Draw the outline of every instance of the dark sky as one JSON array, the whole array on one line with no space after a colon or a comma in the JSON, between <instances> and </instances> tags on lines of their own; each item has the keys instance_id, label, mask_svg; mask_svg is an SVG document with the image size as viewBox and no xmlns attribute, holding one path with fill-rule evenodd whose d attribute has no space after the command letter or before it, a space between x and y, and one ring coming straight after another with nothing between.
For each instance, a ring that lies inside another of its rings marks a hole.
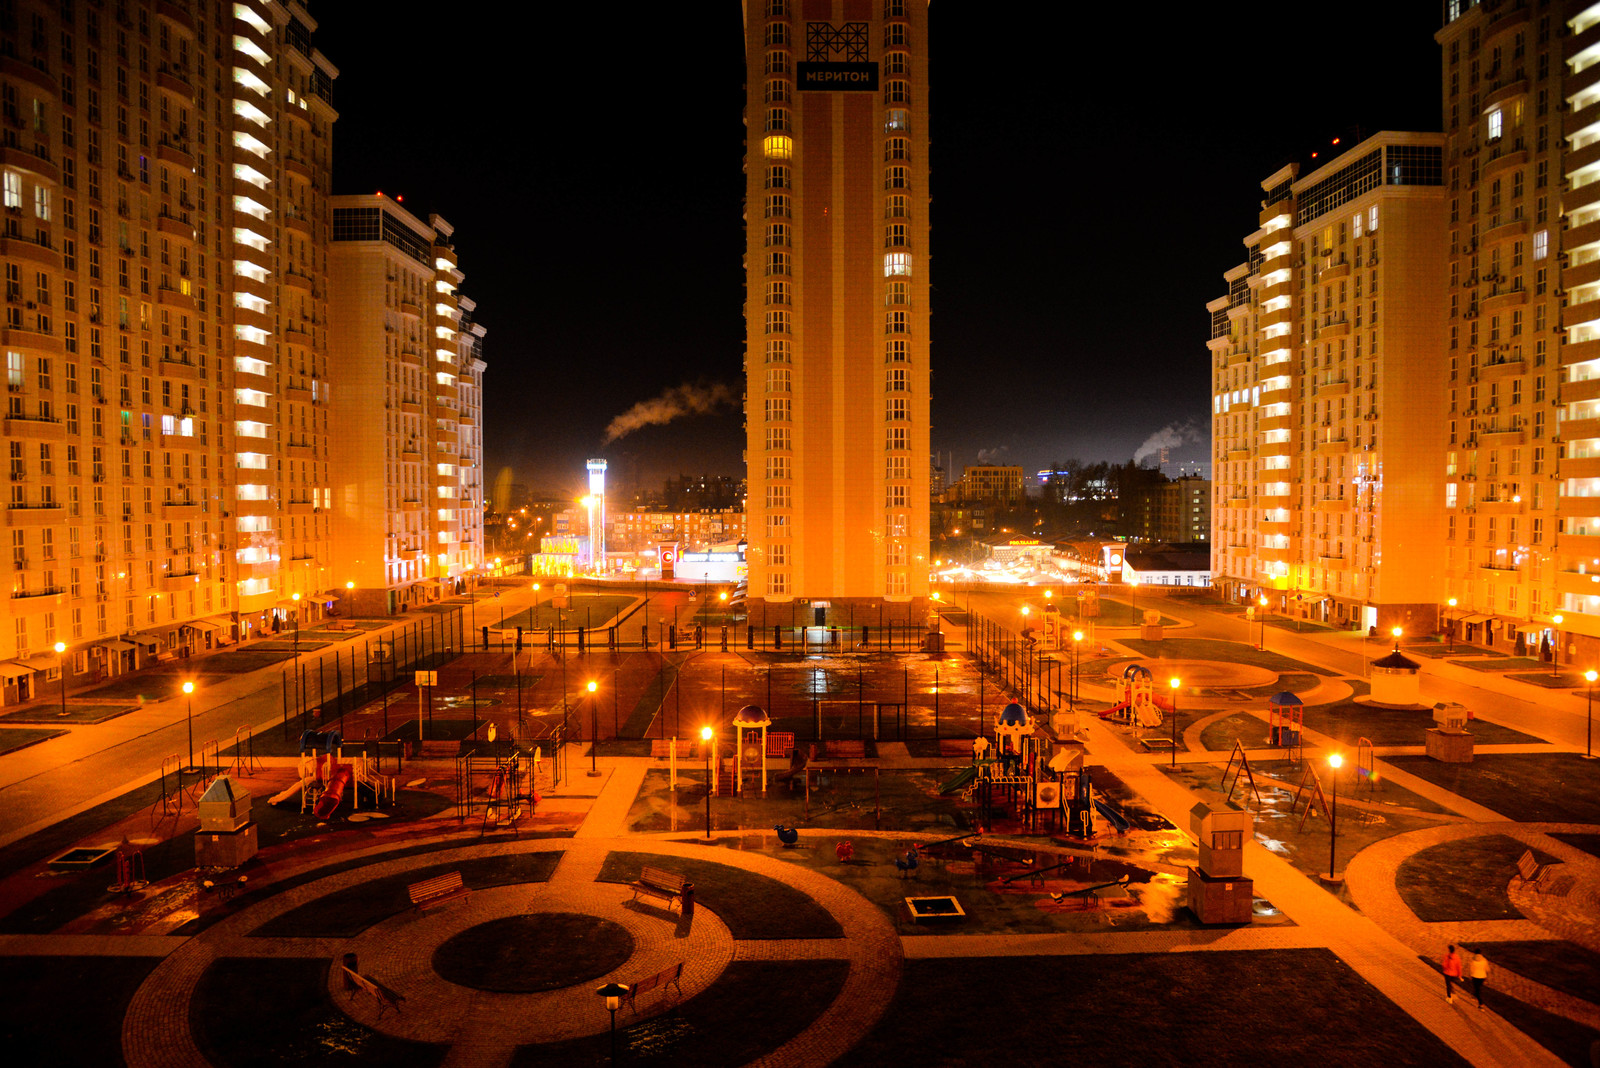
<instances>
[{"instance_id":1,"label":"dark sky","mask_svg":"<svg viewBox=\"0 0 1600 1068\"><path fill-rule=\"evenodd\" d=\"M955 463L1012 462L1034 470L1071 457L1122 462L1162 428L1195 428L1171 460L1208 460L1207 301L1225 291L1221 274L1244 258L1241 240L1255 225L1262 177L1358 130L1439 128L1438 4L1414 3L1157 5L1131 9L1122 27L1087 18L1076 4L994 6L965 0L932 4L933 446ZM337 66L334 192L397 192L421 218L435 211L454 223L460 262L487 333L486 474L490 483L506 469L538 492L582 493L584 458L605 455L617 476L654 484L674 473L742 474L740 417L734 409L635 432L602 449L607 423L632 406L688 382L742 390L742 28L737 0L688 4L387 6L316 4L317 44Z\"/></svg>"}]
</instances>

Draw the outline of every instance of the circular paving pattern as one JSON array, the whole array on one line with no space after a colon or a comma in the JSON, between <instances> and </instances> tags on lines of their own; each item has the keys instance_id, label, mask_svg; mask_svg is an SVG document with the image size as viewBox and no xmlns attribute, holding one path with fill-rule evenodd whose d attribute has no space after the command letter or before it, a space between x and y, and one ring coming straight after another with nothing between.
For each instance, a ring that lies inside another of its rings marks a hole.
<instances>
[{"instance_id":1,"label":"circular paving pattern","mask_svg":"<svg viewBox=\"0 0 1600 1068\"><path fill-rule=\"evenodd\" d=\"M636 941L626 928L601 917L565 912L541 912L509 916L475 925L445 940L432 953L432 969L444 980L477 990L502 993L532 993L554 990L602 977L632 957Z\"/></svg>"},{"instance_id":2,"label":"circular paving pattern","mask_svg":"<svg viewBox=\"0 0 1600 1068\"><path fill-rule=\"evenodd\" d=\"M1204 688L1249 688L1272 684L1280 677L1277 671L1251 665L1204 660L1154 660L1142 659L1134 662L1152 671L1158 692L1166 690L1168 678L1179 677L1185 689ZM1107 670L1105 675L1119 682L1128 664L1124 663Z\"/></svg>"}]
</instances>

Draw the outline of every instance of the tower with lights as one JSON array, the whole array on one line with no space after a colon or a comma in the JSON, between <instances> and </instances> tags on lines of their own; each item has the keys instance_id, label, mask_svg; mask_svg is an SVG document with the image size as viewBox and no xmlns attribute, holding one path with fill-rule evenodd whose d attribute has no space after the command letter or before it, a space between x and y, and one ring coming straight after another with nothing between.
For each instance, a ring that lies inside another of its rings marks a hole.
<instances>
[{"instance_id":1,"label":"tower with lights","mask_svg":"<svg viewBox=\"0 0 1600 1068\"><path fill-rule=\"evenodd\" d=\"M929 411L929 170L927 5L913 0L746 0L747 117L747 439L750 611L752 624L796 618L793 605L826 601L832 609L882 606L893 619L916 618L927 595Z\"/></svg>"}]
</instances>

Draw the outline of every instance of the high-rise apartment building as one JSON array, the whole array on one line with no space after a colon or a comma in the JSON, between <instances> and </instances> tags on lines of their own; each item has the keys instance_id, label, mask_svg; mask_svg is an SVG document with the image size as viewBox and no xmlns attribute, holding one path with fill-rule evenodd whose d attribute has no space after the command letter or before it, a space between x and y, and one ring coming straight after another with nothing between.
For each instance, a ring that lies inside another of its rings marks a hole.
<instances>
[{"instance_id":1,"label":"high-rise apartment building","mask_svg":"<svg viewBox=\"0 0 1600 1068\"><path fill-rule=\"evenodd\" d=\"M1446 280L1442 250L1447 227L1441 135L1385 133L1367 139L1307 175L1291 164L1265 179L1258 229L1245 238L1248 259L1225 274L1230 292L1211 303L1215 572L1225 592L1236 597L1267 596L1277 609L1350 626L1430 625L1441 584L1444 487L1439 471L1446 408Z\"/></svg>"},{"instance_id":2,"label":"high-rise apartment building","mask_svg":"<svg viewBox=\"0 0 1600 1068\"><path fill-rule=\"evenodd\" d=\"M333 398L332 444L340 460L332 476L332 576L358 614L387 614L437 595L483 564L482 499L482 325L472 322L473 302L458 292L463 279L453 247L453 228L436 214L424 223L391 198L378 194L333 197L330 257L330 343L338 359L338 389Z\"/></svg>"},{"instance_id":3,"label":"high-rise apartment building","mask_svg":"<svg viewBox=\"0 0 1600 1068\"><path fill-rule=\"evenodd\" d=\"M927 5L916 0L746 0L745 13L747 74L747 452L751 621L759 626L774 603L774 619L791 620L795 602L887 604L898 619L917 611L927 594L929 413L929 170Z\"/></svg>"},{"instance_id":4,"label":"high-rise apartment building","mask_svg":"<svg viewBox=\"0 0 1600 1068\"><path fill-rule=\"evenodd\" d=\"M298 3L127 0L104 4L21 1L0 7L0 180L3 184L6 321L0 339L8 378L4 436L11 483L5 514L10 594L0 650L7 696L24 697L60 641L68 676L112 674L129 666L138 647L206 646L221 632L241 634L266 624L299 592L309 605L327 585L327 203L334 69L310 43L316 25Z\"/></svg>"},{"instance_id":5,"label":"high-rise apartment building","mask_svg":"<svg viewBox=\"0 0 1600 1068\"><path fill-rule=\"evenodd\" d=\"M1189 543L1208 541L1210 537L1212 505L1210 480L1195 476L1181 476L1176 479L1140 489L1132 509L1132 531L1139 540L1148 542Z\"/></svg>"}]
</instances>

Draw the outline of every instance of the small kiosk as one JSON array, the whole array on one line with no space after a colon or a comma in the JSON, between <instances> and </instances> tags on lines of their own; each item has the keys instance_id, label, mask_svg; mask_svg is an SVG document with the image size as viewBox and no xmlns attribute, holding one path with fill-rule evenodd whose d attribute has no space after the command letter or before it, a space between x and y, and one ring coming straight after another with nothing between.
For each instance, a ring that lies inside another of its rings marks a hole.
<instances>
[{"instance_id":1,"label":"small kiosk","mask_svg":"<svg viewBox=\"0 0 1600 1068\"><path fill-rule=\"evenodd\" d=\"M1218 804L1196 804L1191 810L1191 828L1199 842L1199 864L1189 868L1188 889L1188 907L1202 923L1233 924L1249 924L1252 917L1253 881L1242 876L1243 844L1252 831L1252 817L1248 811L1229 801Z\"/></svg>"},{"instance_id":2,"label":"small kiosk","mask_svg":"<svg viewBox=\"0 0 1600 1068\"><path fill-rule=\"evenodd\" d=\"M200 825L195 837L196 867L237 868L254 856L258 847L257 825L250 819L251 801L249 792L237 787L228 776L221 776L214 781L198 801Z\"/></svg>"}]
</instances>

